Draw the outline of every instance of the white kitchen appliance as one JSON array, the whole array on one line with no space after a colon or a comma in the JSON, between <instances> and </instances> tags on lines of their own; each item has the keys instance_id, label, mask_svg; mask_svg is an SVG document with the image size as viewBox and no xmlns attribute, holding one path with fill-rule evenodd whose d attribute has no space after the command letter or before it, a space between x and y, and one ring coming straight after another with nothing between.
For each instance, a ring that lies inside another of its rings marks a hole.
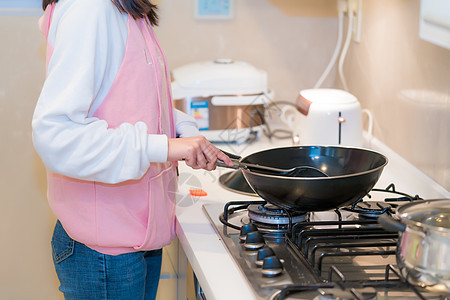
<instances>
[{"instance_id":1,"label":"white kitchen appliance","mask_svg":"<svg viewBox=\"0 0 450 300\"><path fill-rule=\"evenodd\" d=\"M266 72L258 69L248 63L229 59L217 59L219 60L193 63L175 69L171 72L172 78L172 90L175 107L187 113L195 118L203 135L211 141L220 142L235 142L239 143L247 141L251 135L259 135L262 131L260 126L264 123L263 118L265 105L273 99L273 93L267 88L267 76Z\"/></svg>"},{"instance_id":2,"label":"white kitchen appliance","mask_svg":"<svg viewBox=\"0 0 450 300\"><path fill-rule=\"evenodd\" d=\"M369 134L371 134L372 120L371 113L367 109L362 110L358 99L353 95L343 90L335 89L307 89L300 91L295 103L296 109L290 106L286 106L282 109L281 120L287 124L293 132L294 140L303 145L339 145L359 147L362 146L362 113L366 113L369 118Z\"/></svg>"}]
</instances>

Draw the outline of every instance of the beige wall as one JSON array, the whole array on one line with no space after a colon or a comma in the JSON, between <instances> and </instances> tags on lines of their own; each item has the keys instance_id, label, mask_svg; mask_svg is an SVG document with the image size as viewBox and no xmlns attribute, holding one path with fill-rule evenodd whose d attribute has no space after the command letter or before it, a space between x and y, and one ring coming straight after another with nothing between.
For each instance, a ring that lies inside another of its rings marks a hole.
<instances>
[{"instance_id":1,"label":"beige wall","mask_svg":"<svg viewBox=\"0 0 450 300\"><path fill-rule=\"evenodd\" d=\"M270 87L274 89L278 100L294 100L299 89L308 88L314 85L325 68L334 49L337 30L337 19L333 17L298 17L284 14L284 10L292 5L292 1L277 0L267 1L255 0L235 1L236 7L235 18L230 21L200 21L194 19L194 1L176 0L162 0L160 8L161 20L157 33L161 43L166 52L170 67L175 68L191 62L221 58L229 58L246 61L261 69L267 71ZM306 4L296 9L297 13L317 15L316 5L310 5L316 0L300 1ZM327 80L326 85L332 86L335 77L333 73ZM328 0L330 8L335 8L334 1ZM272 2L280 4L280 9L274 6ZM330 14L325 10L324 15Z\"/></svg>"},{"instance_id":2,"label":"beige wall","mask_svg":"<svg viewBox=\"0 0 450 300\"><path fill-rule=\"evenodd\" d=\"M376 120L375 134L449 189L449 105L450 51L419 40L417 34L418 0L364 0L363 36L361 44L351 46L347 60L346 71L350 91L358 96L363 105L374 112ZM1 140L0 157L1 174L0 179L0 299L60 299L52 264L49 243L51 228L54 218L48 209L45 197L45 171L31 145L30 124L34 106L44 79L43 40L37 28L37 17L0 17L0 136ZM295 10L288 9L292 1L270 0L238 0L235 18L230 21L198 21L193 18L193 0L160 0L161 25L157 31L172 68L191 62L226 57L247 61L268 72L269 84L275 91L277 100L293 100L298 90L312 87L320 76L334 49L338 21L334 17L307 17L320 15L312 1L299 1ZM328 87L333 86L336 77L334 71L324 84ZM330 16L328 8L321 8L324 16Z\"/></svg>"},{"instance_id":3,"label":"beige wall","mask_svg":"<svg viewBox=\"0 0 450 300\"><path fill-rule=\"evenodd\" d=\"M384 142L447 189L450 190L450 51L422 40L418 37L420 0L363 0L362 38L360 44L353 43L349 50L345 71L350 91L358 97L363 106L373 111L375 118L375 135Z\"/></svg>"},{"instance_id":4,"label":"beige wall","mask_svg":"<svg viewBox=\"0 0 450 300\"><path fill-rule=\"evenodd\" d=\"M31 140L31 117L44 77L43 41L37 27L37 17L12 17L0 16L0 134L1 143L0 150L0 195L0 299L57 299L56 288L56 276L54 275L49 244L52 216L45 199L45 175L43 166L33 150Z\"/></svg>"}]
</instances>

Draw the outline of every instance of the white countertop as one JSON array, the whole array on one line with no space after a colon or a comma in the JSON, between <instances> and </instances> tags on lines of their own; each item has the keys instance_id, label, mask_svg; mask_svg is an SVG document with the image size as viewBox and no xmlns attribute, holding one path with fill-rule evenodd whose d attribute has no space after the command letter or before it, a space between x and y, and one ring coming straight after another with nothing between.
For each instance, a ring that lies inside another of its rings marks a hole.
<instances>
[{"instance_id":1,"label":"white countertop","mask_svg":"<svg viewBox=\"0 0 450 300\"><path fill-rule=\"evenodd\" d=\"M235 200L259 200L259 198L240 194L229 191L221 187L218 180L221 175L230 171L230 169L218 168L214 171L193 170L181 163L180 170L179 190L176 215L177 219L177 226L176 231L181 245L208 300L213 299L255 299L253 292L212 226L202 209L202 204L213 203L219 203L223 204ZM397 190L413 196L417 194L425 199L442 198L450 198L450 193L377 140L373 138L370 143L366 143L366 147L377 151L387 156L389 161L375 187L386 188L390 183L394 183ZM273 143L262 137L261 140L249 145L218 145L223 150L243 156L265 149L284 146L290 146L290 140L274 140ZM207 196L197 197L191 197L188 191L192 186L202 189L207 192Z\"/></svg>"}]
</instances>

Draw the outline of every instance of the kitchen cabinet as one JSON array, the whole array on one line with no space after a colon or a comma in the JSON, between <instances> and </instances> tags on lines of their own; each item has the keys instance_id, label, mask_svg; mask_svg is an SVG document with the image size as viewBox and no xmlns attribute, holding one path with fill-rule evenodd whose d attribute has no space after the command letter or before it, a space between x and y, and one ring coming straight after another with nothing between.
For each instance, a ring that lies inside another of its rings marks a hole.
<instances>
[{"instance_id":1,"label":"kitchen cabinet","mask_svg":"<svg viewBox=\"0 0 450 300\"><path fill-rule=\"evenodd\" d=\"M448 49L450 49L450 2L443 0L421 0L420 19L419 36L423 39L427 41Z\"/></svg>"},{"instance_id":2,"label":"kitchen cabinet","mask_svg":"<svg viewBox=\"0 0 450 300\"><path fill-rule=\"evenodd\" d=\"M177 295L177 264L178 240L176 239L169 245L163 248L163 253L161 271L160 279L159 283L157 296L156 300L172 299L176 299Z\"/></svg>"},{"instance_id":3,"label":"kitchen cabinet","mask_svg":"<svg viewBox=\"0 0 450 300\"><path fill-rule=\"evenodd\" d=\"M196 298L195 292L194 275L192 268L187 259L179 242L179 238L175 238L170 245L163 248L163 252L161 272L157 296L157 300L179 299L188 300L195 300Z\"/></svg>"}]
</instances>

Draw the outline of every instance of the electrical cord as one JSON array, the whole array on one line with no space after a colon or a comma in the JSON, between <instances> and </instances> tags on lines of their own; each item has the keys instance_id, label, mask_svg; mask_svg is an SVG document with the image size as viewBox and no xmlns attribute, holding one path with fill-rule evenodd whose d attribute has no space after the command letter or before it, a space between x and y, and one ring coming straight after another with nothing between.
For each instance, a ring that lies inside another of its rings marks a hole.
<instances>
[{"instance_id":1,"label":"electrical cord","mask_svg":"<svg viewBox=\"0 0 450 300\"><path fill-rule=\"evenodd\" d=\"M347 34L345 42L340 56L338 68L339 72L339 75L344 88L344 90L349 91L348 87L343 70L343 67L346 55L351 41L353 24L353 12L349 11L348 14L348 23Z\"/></svg>"},{"instance_id":2,"label":"electrical cord","mask_svg":"<svg viewBox=\"0 0 450 300\"><path fill-rule=\"evenodd\" d=\"M264 126L263 132L267 138L268 137L270 141L272 138L279 139L291 139L292 137L292 131L283 129L278 129L272 130L268 123L266 121L265 115L260 113L263 120ZM270 112L272 108L278 105L289 105L295 107L297 106L293 103L288 101L271 101L267 106L265 112ZM280 109L276 110L274 111L280 111L278 110Z\"/></svg>"},{"instance_id":3,"label":"electrical cord","mask_svg":"<svg viewBox=\"0 0 450 300\"><path fill-rule=\"evenodd\" d=\"M332 69L336 62L341 48L343 36L344 11L345 12L343 8L339 7L338 10L339 10L338 15L338 35L337 39L336 46L331 59L325 70L317 82L314 86L314 88L320 88Z\"/></svg>"},{"instance_id":4,"label":"electrical cord","mask_svg":"<svg viewBox=\"0 0 450 300\"><path fill-rule=\"evenodd\" d=\"M259 117L263 126L262 133L271 140L272 138L281 139L288 139L292 138L292 131L289 130L279 129L272 130L265 117L265 112L269 111L271 106L272 107L278 104L291 105L295 106L293 103L285 101L278 102L272 102L266 107L264 112L257 108L253 109L250 116L249 130L249 134L244 143L252 143L257 139L258 135L258 131L254 130L253 123L256 115Z\"/></svg>"},{"instance_id":5,"label":"electrical cord","mask_svg":"<svg viewBox=\"0 0 450 300\"><path fill-rule=\"evenodd\" d=\"M258 108L255 108L251 111L249 123L249 132L248 136L245 140L245 143L251 143L255 141L258 137L258 131L254 129L254 121L256 117L260 118L262 126L262 133L271 140L272 138L279 139L292 139L292 131L284 129L272 129L270 125L268 124L266 116L267 112L269 115L271 112L275 113L279 113L280 109L276 107L279 105L287 105L292 106L296 108L295 104L289 101L283 100L278 101L271 101L264 106L264 111L262 111Z\"/></svg>"},{"instance_id":6,"label":"electrical cord","mask_svg":"<svg viewBox=\"0 0 450 300\"><path fill-rule=\"evenodd\" d=\"M250 143L254 142L257 138L258 137L258 133L257 131L253 129L253 121L255 117L255 113L256 115L257 113L260 118L262 124L265 124L264 114L257 108L256 108L254 109L253 109L250 116L249 125L249 134L246 140L245 141L246 143Z\"/></svg>"}]
</instances>

